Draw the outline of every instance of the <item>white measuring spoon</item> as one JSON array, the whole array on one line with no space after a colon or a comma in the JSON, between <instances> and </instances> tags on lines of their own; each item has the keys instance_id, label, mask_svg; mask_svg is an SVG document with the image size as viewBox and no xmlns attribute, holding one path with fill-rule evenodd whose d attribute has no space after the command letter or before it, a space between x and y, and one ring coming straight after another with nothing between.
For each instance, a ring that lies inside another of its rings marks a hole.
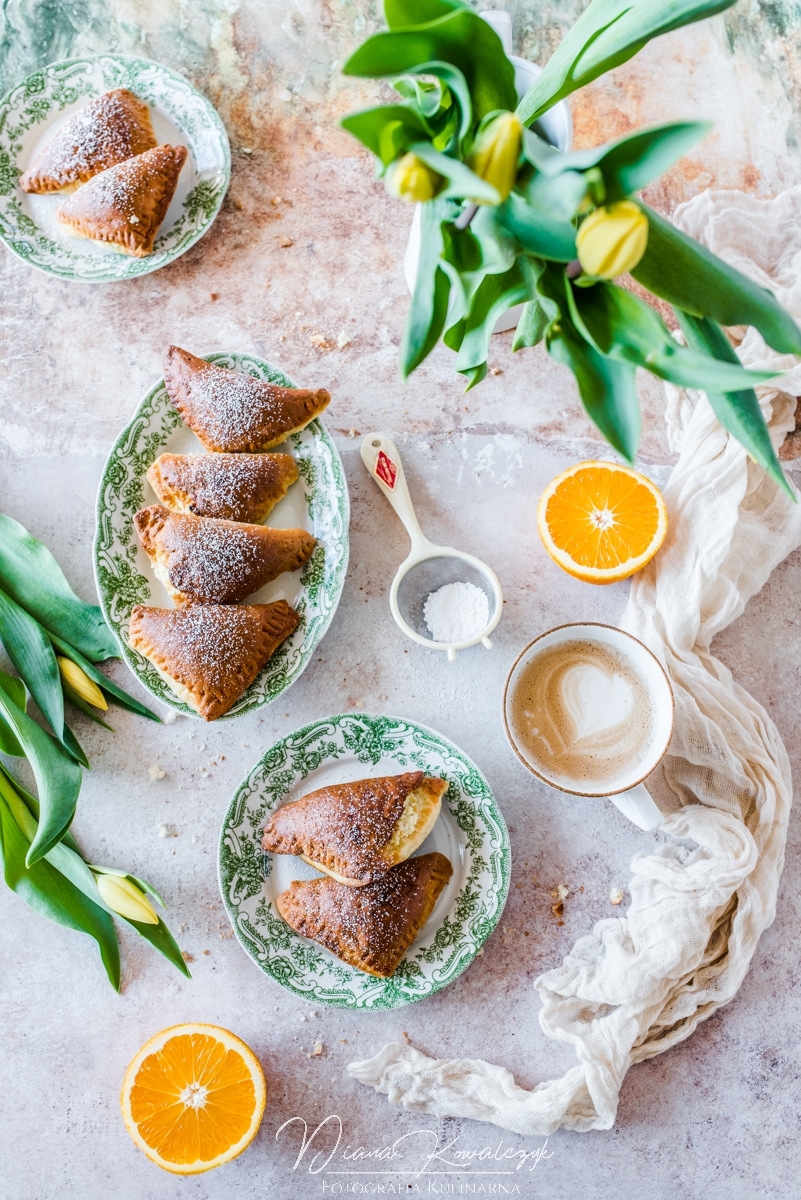
<instances>
[{"instance_id":1,"label":"white measuring spoon","mask_svg":"<svg viewBox=\"0 0 801 1200\"><path fill-rule=\"evenodd\" d=\"M397 570L390 592L390 608L396 623L409 638L421 645L446 652L450 661L454 661L458 650L466 649L480 642L489 650L492 646L489 635L497 625L502 614L503 602L502 590L497 576L483 561L468 553L449 547L439 546L429 541L422 532L411 499L399 451L390 438L384 433L376 432L365 435L361 445L361 457L368 471L403 523L411 541L410 553ZM407 621L400 610L398 599L400 585L414 568L438 558L462 561L483 576L491 589L494 601L491 618L486 626L469 639L452 643L437 642L418 633Z\"/></svg>"}]
</instances>

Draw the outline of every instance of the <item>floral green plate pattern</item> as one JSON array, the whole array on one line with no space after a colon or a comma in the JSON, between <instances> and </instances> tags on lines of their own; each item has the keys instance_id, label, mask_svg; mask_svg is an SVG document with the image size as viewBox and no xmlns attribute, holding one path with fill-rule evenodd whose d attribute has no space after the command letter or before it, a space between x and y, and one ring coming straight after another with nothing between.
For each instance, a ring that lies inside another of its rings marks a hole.
<instances>
[{"instance_id":1,"label":"floral green plate pattern","mask_svg":"<svg viewBox=\"0 0 801 1200\"><path fill-rule=\"evenodd\" d=\"M141 276L168 264L191 247L209 228L218 212L230 180L230 147L224 127L212 104L183 77L151 60L128 56L106 55L96 58L72 59L51 64L11 89L0 102L0 238L13 252L33 266L64 278L97 282L118 280ZM56 222L55 212L64 197L57 195L30 196L21 191L17 180L57 129L90 99L118 87L126 87L148 104L158 143L183 144L190 150L152 255L140 260L68 234Z\"/></svg>"},{"instance_id":2,"label":"floral green plate pattern","mask_svg":"<svg viewBox=\"0 0 801 1200\"><path fill-rule=\"evenodd\" d=\"M373 1011L397 1008L435 994L465 971L499 921L508 894L511 854L505 822L484 776L465 754L440 734L415 722L393 717L350 713L314 721L277 742L264 755L235 793L223 822L219 847L219 876L222 895L237 938L253 961L280 986L313 1003ZM420 852L439 851L450 859L454 872L425 926L391 979L379 979L347 966L322 947L296 934L278 915L274 899L295 879L320 877L298 857L265 854L260 847L261 832L271 810L322 786L417 768L449 781L440 818Z\"/></svg>"},{"instance_id":3,"label":"floral green plate pattern","mask_svg":"<svg viewBox=\"0 0 801 1200\"><path fill-rule=\"evenodd\" d=\"M276 448L296 457L300 479L269 515L269 526L308 529L319 542L302 571L283 575L257 592L248 602L265 603L283 598L297 610L302 620L292 636L279 647L257 679L222 719L247 713L278 698L302 673L334 616L344 584L349 554L349 499L343 467L337 449L322 423L317 419ZM157 699L179 711L196 717L194 710L176 698L150 661L128 646L127 636L131 610L137 604L173 607L167 591L156 578L136 536L132 518L142 507L159 502L145 476L150 465L163 452L182 454L201 453L204 448L173 407L162 379L149 391L111 449L99 486L94 554L95 576L102 610L132 671ZM246 354L213 353L206 356L209 362L287 387L295 386L289 378L265 361Z\"/></svg>"}]
</instances>

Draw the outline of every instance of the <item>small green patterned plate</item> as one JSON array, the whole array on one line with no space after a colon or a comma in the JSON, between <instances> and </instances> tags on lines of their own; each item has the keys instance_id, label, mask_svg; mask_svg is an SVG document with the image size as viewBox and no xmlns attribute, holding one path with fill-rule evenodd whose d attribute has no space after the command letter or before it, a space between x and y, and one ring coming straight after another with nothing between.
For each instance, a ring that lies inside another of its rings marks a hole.
<instances>
[{"instance_id":1,"label":"small green patterned plate","mask_svg":"<svg viewBox=\"0 0 801 1200\"><path fill-rule=\"evenodd\" d=\"M10 90L0 102L0 238L13 252L37 269L68 279L97 282L121 280L144 275L172 262L202 237L217 215L230 180L230 147L223 124L210 102L180 75L151 60L128 56L104 55L97 58L74 59L52 63ZM19 177L62 124L92 98L124 86L149 105L154 132L159 143L184 144L189 153L151 256L137 259L83 239L71 237L56 220L55 214L63 195L27 195L18 186Z\"/></svg>"},{"instance_id":2,"label":"small green patterned plate","mask_svg":"<svg viewBox=\"0 0 801 1200\"><path fill-rule=\"evenodd\" d=\"M308 529L319 541L311 557L300 572L284 574L247 599L251 603L267 603L283 598L299 612L301 622L291 637L282 643L259 676L222 719L246 713L276 700L304 671L333 618L344 585L349 553L349 499L343 466L336 447L321 421L315 420L299 433L292 435L276 449L296 457L300 478L268 516L269 526ZM127 636L131 611L137 603L171 608L173 603L139 544L132 521L137 510L159 501L145 476L149 467L161 453L200 454L205 449L174 409L162 379L149 391L111 449L99 486L94 554L95 577L103 615L117 637L126 661L141 683L159 700L186 715L197 716L193 709L177 699L151 663L128 645ZM209 362L287 387L296 386L289 378L265 361L246 354L214 353L205 356Z\"/></svg>"},{"instance_id":3,"label":"small green patterned plate","mask_svg":"<svg viewBox=\"0 0 801 1200\"><path fill-rule=\"evenodd\" d=\"M237 938L253 961L279 985L312 1003L375 1011L397 1008L432 995L457 978L472 961L501 918L509 887L511 854L505 822L484 776L465 754L440 734L415 722L393 717L351 713L318 720L277 741L264 755L235 793L223 822L219 847L219 876L222 895ZM266 854L260 848L261 831L271 810L320 787L361 778L399 773L416 768L449 781L440 818L420 852L440 851L450 860L454 872L425 926L391 978L382 980L347 966L322 947L296 934L279 916L274 900L293 880L320 877L298 857Z\"/></svg>"}]
</instances>

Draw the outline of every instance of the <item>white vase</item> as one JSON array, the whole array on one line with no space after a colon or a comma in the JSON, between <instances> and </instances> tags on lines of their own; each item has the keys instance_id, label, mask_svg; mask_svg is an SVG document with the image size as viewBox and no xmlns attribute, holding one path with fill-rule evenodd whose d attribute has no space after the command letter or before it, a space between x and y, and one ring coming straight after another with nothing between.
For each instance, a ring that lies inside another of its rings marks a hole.
<instances>
[{"instance_id":1,"label":"white vase","mask_svg":"<svg viewBox=\"0 0 801 1200\"><path fill-rule=\"evenodd\" d=\"M515 83L518 99L522 99L543 69L539 66L512 54L512 27L510 15L505 11L493 10L480 13L481 17L491 25L500 38L505 52L515 69ZM570 109L566 101L562 100L545 114L532 127L553 146L561 152L567 152L571 148L573 130ZM404 259L404 273L410 292L414 291L420 255L420 238L421 206L416 204ZM523 305L516 305L500 317L494 328L496 334L516 327Z\"/></svg>"}]
</instances>

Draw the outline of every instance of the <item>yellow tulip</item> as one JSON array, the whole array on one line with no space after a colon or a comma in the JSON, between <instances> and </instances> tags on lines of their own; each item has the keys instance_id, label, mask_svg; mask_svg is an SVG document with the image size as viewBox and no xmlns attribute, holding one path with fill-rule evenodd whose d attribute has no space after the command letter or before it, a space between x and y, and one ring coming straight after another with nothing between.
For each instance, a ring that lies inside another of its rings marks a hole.
<instances>
[{"instance_id":1,"label":"yellow tulip","mask_svg":"<svg viewBox=\"0 0 801 1200\"><path fill-rule=\"evenodd\" d=\"M647 217L633 201L622 201L606 207L597 208L581 223L576 238L577 255L583 271L588 275L606 279L612 279L633 269L641 260L646 250L649 230Z\"/></svg>"},{"instance_id":2,"label":"yellow tulip","mask_svg":"<svg viewBox=\"0 0 801 1200\"><path fill-rule=\"evenodd\" d=\"M397 198L414 203L423 203L432 199L441 188L443 178L431 169L414 153L409 152L400 158L390 169L387 176L387 185L391 193Z\"/></svg>"},{"instance_id":3,"label":"yellow tulip","mask_svg":"<svg viewBox=\"0 0 801 1200\"><path fill-rule=\"evenodd\" d=\"M141 923L158 925L159 919L148 897L126 878L114 875L101 874L96 877L98 889L103 900L108 907L122 916Z\"/></svg>"},{"instance_id":4,"label":"yellow tulip","mask_svg":"<svg viewBox=\"0 0 801 1200\"><path fill-rule=\"evenodd\" d=\"M108 705L102 692L95 682L91 680L81 668L71 660L65 657L57 657L60 673L64 682L69 685L78 696L89 704L104 711L108 711Z\"/></svg>"},{"instance_id":5,"label":"yellow tulip","mask_svg":"<svg viewBox=\"0 0 801 1200\"><path fill-rule=\"evenodd\" d=\"M522 124L513 112L504 112L489 122L478 136L468 163L473 172L497 189L502 203L509 195L516 180L522 136Z\"/></svg>"}]
</instances>

